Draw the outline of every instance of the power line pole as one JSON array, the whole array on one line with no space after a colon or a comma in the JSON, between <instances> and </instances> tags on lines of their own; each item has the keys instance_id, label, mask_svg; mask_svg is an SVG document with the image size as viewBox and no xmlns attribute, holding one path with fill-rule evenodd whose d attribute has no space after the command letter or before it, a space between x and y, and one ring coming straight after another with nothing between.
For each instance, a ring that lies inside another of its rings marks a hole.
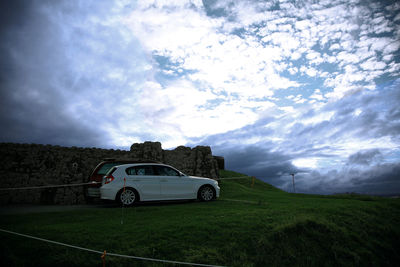
<instances>
[{"instance_id":1,"label":"power line pole","mask_svg":"<svg viewBox=\"0 0 400 267\"><path fill-rule=\"evenodd\" d=\"M295 182L294 178L295 174L293 173L289 175L293 176L292 177L293 189L294 194L295 192Z\"/></svg>"}]
</instances>

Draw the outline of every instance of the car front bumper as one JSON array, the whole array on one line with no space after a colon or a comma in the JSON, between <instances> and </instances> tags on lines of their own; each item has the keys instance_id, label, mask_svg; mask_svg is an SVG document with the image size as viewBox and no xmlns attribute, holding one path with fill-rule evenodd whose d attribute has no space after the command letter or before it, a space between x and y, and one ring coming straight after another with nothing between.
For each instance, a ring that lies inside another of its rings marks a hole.
<instances>
[{"instance_id":1,"label":"car front bumper","mask_svg":"<svg viewBox=\"0 0 400 267\"><path fill-rule=\"evenodd\" d=\"M220 188L218 185L214 187L216 191L216 198L219 198L220 194Z\"/></svg>"}]
</instances>

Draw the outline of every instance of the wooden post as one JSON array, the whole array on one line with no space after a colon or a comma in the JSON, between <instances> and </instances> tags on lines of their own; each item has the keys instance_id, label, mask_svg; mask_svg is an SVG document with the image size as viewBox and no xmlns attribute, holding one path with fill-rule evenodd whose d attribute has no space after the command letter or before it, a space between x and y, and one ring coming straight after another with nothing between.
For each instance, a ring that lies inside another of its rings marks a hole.
<instances>
[{"instance_id":1,"label":"wooden post","mask_svg":"<svg viewBox=\"0 0 400 267\"><path fill-rule=\"evenodd\" d=\"M295 194L295 184L294 175L296 174L291 174L292 178L293 187L293 191Z\"/></svg>"},{"instance_id":2,"label":"wooden post","mask_svg":"<svg viewBox=\"0 0 400 267\"><path fill-rule=\"evenodd\" d=\"M255 178L256 177L252 176L252 182L251 187L254 187L255 182Z\"/></svg>"},{"instance_id":3,"label":"wooden post","mask_svg":"<svg viewBox=\"0 0 400 267\"><path fill-rule=\"evenodd\" d=\"M106 250L104 250L104 252L101 257L103 265L101 266L105 267L105 260L106 254Z\"/></svg>"}]
</instances>

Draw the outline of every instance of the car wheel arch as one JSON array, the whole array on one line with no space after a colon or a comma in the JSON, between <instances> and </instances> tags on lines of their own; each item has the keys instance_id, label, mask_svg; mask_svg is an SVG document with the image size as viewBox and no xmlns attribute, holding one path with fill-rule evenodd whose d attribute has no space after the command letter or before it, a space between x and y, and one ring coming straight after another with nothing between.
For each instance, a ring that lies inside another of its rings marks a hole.
<instances>
[{"instance_id":1,"label":"car wheel arch","mask_svg":"<svg viewBox=\"0 0 400 267\"><path fill-rule=\"evenodd\" d=\"M130 190L134 191L137 197L137 200L135 200L135 203L140 202L141 198L139 191L135 188L130 186L126 186L128 187L122 188L117 192L115 199L115 201L120 202L120 196L124 190Z\"/></svg>"},{"instance_id":2,"label":"car wheel arch","mask_svg":"<svg viewBox=\"0 0 400 267\"><path fill-rule=\"evenodd\" d=\"M216 190L213 185L209 184L203 184L200 186L199 187L197 191L197 199L202 200L201 195L200 197L201 191L202 189L206 187L211 188L213 192L213 198L211 200L217 199L216 198Z\"/></svg>"}]
</instances>

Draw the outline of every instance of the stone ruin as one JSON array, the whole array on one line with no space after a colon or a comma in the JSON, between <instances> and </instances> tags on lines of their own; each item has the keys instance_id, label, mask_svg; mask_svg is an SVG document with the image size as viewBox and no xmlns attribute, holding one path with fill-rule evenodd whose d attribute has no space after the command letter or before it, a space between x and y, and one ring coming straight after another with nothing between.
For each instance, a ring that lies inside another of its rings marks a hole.
<instances>
[{"instance_id":1,"label":"stone ruin","mask_svg":"<svg viewBox=\"0 0 400 267\"><path fill-rule=\"evenodd\" d=\"M130 151L109 149L91 148L65 147L48 145L30 144L0 143L0 188L9 188L65 184L86 183L93 169L105 158L152 160L171 165L189 175L207 177L216 179L219 175L219 169L224 169L224 158L213 156L210 146L197 146L193 148L180 146L173 150L163 150L160 142L147 142L143 143L136 143L131 146ZM88 202L85 196L86 186L78 186L76 187L64 187L58 188L0 191L0 204L23 203L64 204L83 204Z\"/></svg>"}]
</instances>

